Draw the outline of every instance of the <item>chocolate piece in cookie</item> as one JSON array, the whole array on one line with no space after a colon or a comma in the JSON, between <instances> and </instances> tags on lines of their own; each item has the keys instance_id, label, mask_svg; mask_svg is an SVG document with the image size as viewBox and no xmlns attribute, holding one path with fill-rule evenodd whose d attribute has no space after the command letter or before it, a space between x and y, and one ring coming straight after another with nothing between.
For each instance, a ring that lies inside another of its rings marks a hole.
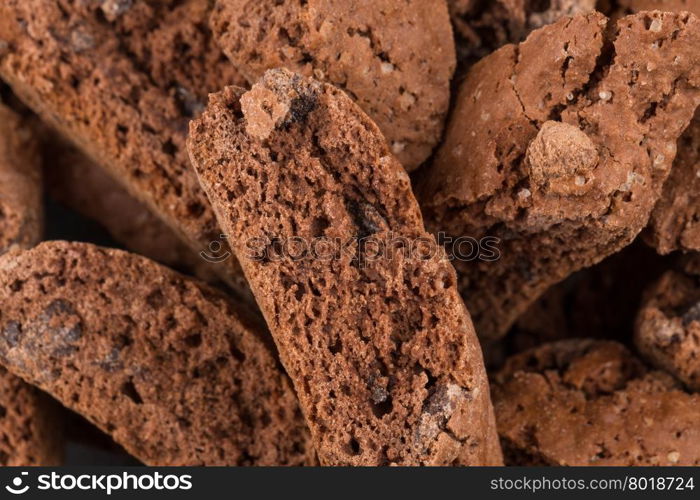
<instances>
[{"instance_id":1,"label":"chocolate piece in cookie","mask_svg":"<svg viewBox=\"0 0 700 500\"><path fill-rule=\"evenodd\" d=\"M328 465L475 465L498 464L501 460L481 352L468 314L456 288L456 274L433 238L425 232L419 208L411 191L409 177L389 149L379 129L342 90L283 70L271 70L248 92L230 87L212 96L207 110L191 127L189 147L193 163L223 226L233 237L233 245L278 346L282 360L294 383L321 462Z\"/></svg>"},{"instance_id":2,"label":"chocolate piece in cookie","mask_svg":"<svg viewBox=\"0 0 700 500\"><path fill-rule=\"evenodd\" d=\"M596 0L553 0L545 2L537 0L447 0L452 20L456 33L459 63L463 70L505 44L521 42L532 31L557 21L561 18L594 11Z\"/></svg>"},{"instance_id":3,"label":"chocolate piece in cookie","mask_svg":"<svg viewBox=\"0 0 700 500\"><path fill-rule=\"evenodd\" d=\"M61 427L62 422L60 408L44 394L10 373L0 366L0 466L54 466L61 465L63 458L63 433ZM1 334L5 336L12 333L4 329Z\"/></svg>"},{"instance_id":4,"label":"chocolate piece in cookie","mask_svg":"<svg viewBox=\"0 0 700 500\"><path fill-rule=\"evenodd\" d=\"M462 86L445 141L420 184L420 196L427 223L434 232L445 231L449 237L496 238L500 260L454 260L460 279L460 288L482 339L499 339L527 307L551 286L575 271L592 265L630 244L647 223L673 162L678 138L689 123L700 100L700 20L692 15L654 12L623 18L612 30L600 13L574 17L535 31L520 46L508 45L476 64Z\"/></svg>"},{"instance_id":5,"label":"chocolate piece in cookie","mask_svg":"<svg viewBox=\"0 0 700 500\"><path fill-rule=\"evenodd\" d=\"M499 431L507 463L512 465L625 466L654 465L700 465L700 395L685 393L666 372L649 370L622 345L612 342L585 340L569 340L545 345L510 358L501 372L496 375L493 387L493 395Z\"/></svg>"},{"instance_id":6,"label":"chocolate piece in cookie","mask_svg":"<svg viewBox=\"0 0 700 500\"><path fill-rule=\"evenodd\" d=\"M678 269L667 272L652 286L646 291L645 298L637 318L636 327L636 343L638 348L650 362L673 374L691 390L700 391L700 259L694 256Z\"/></svg>"},{"instance_id":7,"label":"chocolate piece in cookie","mask_svg":"<svg viewBox=\"0 0 700 500\"><path fill-rule=\"evenodd\" d=\"M217 0L211 19L212 28L220 45L234 64L252 83L258 80L267 69L281 67L331 83L346 91L380 128L395 155L409 171L417 168L427 159L441 138L450 98L450 83L455 67L455 51L451 26L445 0L310 0L306 2L291 0Z\"/></svg>"},{"instance_id":8,"label":"chocolate piece in cookie","mask_svg":"<svg viewBox=\"0 0 700 500\"><path fill-rule=\"evenodd\" d=\"M257 328L222 294L139 256L80 243L47 242L28 251L7 253L0 261L0 302L3 308L0 329L0 360L8 369L57 398L64 405L84 415L144 463L154 465L298 465L313 462L313 449L291 385L281 370Z\"/></svg>"},{"instance_id":9,"label":"chocolate piece in cookie","mask_svg":"<svg viewBox=\"0 0 700 500\"><path fill-rule=\"evenodd\" d=\"M32 131L23 118L0 102L0 255L15 246L27 248L34 245L41 239L43 219L41 166L38 143Z\"/></svg>"},{"instance_id":10,"label":"chocolate piece in cookie","mask_svg":"<svg viewBox=\"0 0 700 500\"><path fill-rule=\"evenodd\" d=\"M0 76L10 84L16 94L46 122L64 135L123 184L129 192L143 202L198 254L212 242L220 239L221 230L189 164L185 143L188 122L200 109L207 92L242 80L233 73L230 65L215 48L206 25L209 10L207 0L138 2L113 10L106 3L62 0L7 0L0 3L0 37L10 50L0 51ZM246 287L235 259L229 259L219 268L229 283L244 291ZM158 49L161 45L172 46L169 50Z\"/></svg>"}]
</instances>

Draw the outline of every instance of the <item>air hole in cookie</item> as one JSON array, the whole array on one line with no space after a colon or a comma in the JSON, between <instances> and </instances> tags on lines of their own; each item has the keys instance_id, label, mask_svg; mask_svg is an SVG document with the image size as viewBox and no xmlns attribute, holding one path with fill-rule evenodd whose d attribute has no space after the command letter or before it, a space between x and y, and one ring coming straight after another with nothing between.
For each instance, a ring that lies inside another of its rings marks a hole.
<instances>
[{"instance_id":1,"label":"air hole in cookie","mask_svg":"<svg viewBox=\"0 0 700 500\"><path fill-rule=\"evenodd\" d=\"M352 455L359 455L361 452L361 448L360 444L355 437L351 438L348 444L349 453Z\"/></svg>"},{"instance_id":2,"label":"air hole in cookie","mask_svg":"<svg viewBox=\"0 0 700 500\"><path fill-rule=\"evenodd\" d=\"M194 348L201 346L202 342L202 335L199 333L195 333L185 338L185 342L189 347Z\"/></svg>"},{"instance_id":3,"label":"air hole in cookie","mask_svg":"<svg viewBox=\"0 0 700 500\"><path fill-rule=\"evenodd\" d=\"M1 405L0 406L0 418L4 418L6 416L7 412L5 407Z\"/></svg>"},{"instance_id":4,"label":"air hole in cookie","mask_svg":"<svg viewBox=\"0 0 700 500\"><path fill-rule=\"evenodd\" d=\"M178 148L169 138L162 146L162 151L166 154L170 156L176 156L174 155L178 152Z\"/></svg>"},{"instance_id":5,"label":"air hole in cookie","mask_svg":"<svg viewBox=\"0 0 700 500\"><path fill-rule=\"evenodd\" d=\"M312 237L319 238L325 235L325 231L330 225L329 220L325 217L317 217L312 221L311 229Z\"/></svg>"},{"instance_id":6,"label":"air hole in cookie","mask_svg":"<svg viewBox=\"0 0 700 500\"><path fill-rule=\"evenodd\" d=\"M187 205L187 207L188 213L194 217L199 217L204 213L205 209L205 207L200 203L196 202L192 202Z\"/></svg>"},{"instance_id":7,"label":"air hole in cookie","mask_svg":"<svg viewBox=\"0 0 700 500\"><path fill-rule=\"evenodd\" d=\"M379 403L372 403L372 410L375 416L380 419L393 411L393 404L391 396L387 396L385 400Z\"/></svg>"},{"instance_id":8,"label":"air hole in cookie","mask_svg":"<svg viewBox=\"0 0 700 500\"><path fill-rule=\"evenodd\" d=\"M644 113L643 117L641 119L641 123L645 123L656 115L657 108L658 106L658 102L652 102L647 108Z\"/></svg>"},{"instance_id":9,"label":"air hole in cookie","mask_svg":"<svg viewBox=\"0 0 700 500\"><path fill-rule=\"evenodd\" d=\"M122 385L121 392L127 397L133 401L137 405L143 404L143 401L135 386L131 380L129 380Z\"/></svg>"},{"instance_id":10,"label":"air hole in cookie","mask_svg":"<svg viewBox=\"0 0 700 500\"><path fill-rule=\"evenodd\" d=\"M149 294L146 298L146 302L151 308L156 309L161 308L164 304L165 300L163 295L160 290L155 290Z\"/></svg>"},{"instance_id":11,"label":"air hole in cookie","mask_svg":"<svg viewBox=\"0 0 700 500\"><path fill-rule=\"evenodd\" d=\"M343 344L340 338L337 338L329 347L329 349L332 354L336 354L341 353L343 348Z\"/></svg>"},{"instance_id":12,"label":"air hole in cookie","mask_svg":"<svg viewBox=\"0 0 700 500\"><path fill-rule=\"evenodd\" d=\"M233 358L237 360L239 363L243 363L246 359L246 355L240 350L236 347L235 346L231 346L230 351Z\"/></svg>"}]
</instances>

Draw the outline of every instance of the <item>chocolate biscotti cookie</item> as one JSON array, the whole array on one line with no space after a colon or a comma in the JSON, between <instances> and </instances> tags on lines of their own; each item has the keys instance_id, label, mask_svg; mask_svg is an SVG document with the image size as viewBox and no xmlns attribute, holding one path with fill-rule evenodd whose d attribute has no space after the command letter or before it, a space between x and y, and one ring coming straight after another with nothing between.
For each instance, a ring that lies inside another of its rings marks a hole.
<instances>
[{"instance_id":1,"label":"chocolate biscotti cookie","mask_svg":"<svg viewBox=\"0 0 700 500\"><path fill-rule=\"evenodd\" d=\"M219 52L220 65L211 65L213 45L205 24L208 13L207 0L169 1L162 10L157 2L126 2L121 9L115 2L86 2L75 0L8 0L0 3L0 46L0 76L10 84L16 94L50 125L63 134L124 184L128 191L143 202L197 252L207 248L210 242L220 239L221 231L188 161L185 144L187 123L201 108L200 100L207 92L238 81ZM220 269L232 286L246 289L235 259L229 259ZM178 53L164 52L163 57L149 37L161 40L164 46L177 41L173 49ZM185 74L202 75L195 81L177 81ZM173 30L182 35L168 37ZM168 5L178 9L169 13ZM203 9L189 8L203 4Z\"/></svg>"},{"instance_id":2,"label":"chocolate biscotti cookie","mask_svg":"<svg viewBox=\"0 0 700 500\"><path fill-rule=\"evenodd\" d=\"M671 373L692 390L700 392L700 259L694 255L676 270L668 271L646 291L644 301L638 315L636 325L636 344L641 353L653 364Z\"/></svg>"},{"instance_id":3,"label":"chocolate biscotti cookie","mask_svg":"<svg viewBox=\"0 0 700 500\"><path fill-rule=\"evenodd\" d=\"M411 191L408 175L393 155L379 129L342 90L283 70L271 70L247 93L232 87L212 96L207 110L191 126L189 148L192 160L223 227L233 236L233 245L279 349L282 360L295 385L321 463L329 465L474 465L497 464L501 460L481 352L468 314L457 291L455 273L434 239L425 232L419 208Z\"/></svg>"},{"instance_id":4,"label":"chocolate biscotti cookie","mask_svg":"<svg viewBox=\"0 0 700 500\"><path fill-rule=\"evenodd\" d=\"M43 220L41 167L38 143L31 129L22 118L0 102L0 255L14 246L31 247L41 240Z\"/></svg>"},{"instance_id":5,"label":"chocolate biscotti cookie","mask_svg":"<svg viewBox=\"0 0 700 500\"><path fill-rule=\"evenodd\" d=\"M0 254L19 248L29 248L38 243L41 238L43 218L41 164L38 143L32 129L25 120L5 105L0 102ZM63 440L59 428L60 414L46 396L0 367L0 466L44 466L59 465L61 461Z\"/></svg>"},{"instance_id":6,"label":"chocolate biscotti cookie","mask_svg":"<svg viewBox=\"0 0 700 500\"><path fill-rule=\"evenodd\" d=\"M0 366L0 466L54 466L61 465L63 458L63 438L60 409L57 404L41 392L10 373Z\"/></svg>"},{"instance_id":7,"label":"chocolate biscotti cookie","mask_svg":"<svg viewBox=\"0 0 700 500\"><path fill-rule=\"evenodd\" d=\"M697 15L700 11L700 0L599 0L597 8L613 17L619 17L644 11L651 11L656 10L668 12L682 12L686 11L694 13Z\"/></svg>"},{"instance_id":8,"label":"chocolate biscotti cookie","mask_svg":"<svg viewBox=\"0 0 700 500\"><path fill-rule=\"evenodd\" d=\"M314 453L292 387L271 353L263 337L235 304L213 289L175 273L143 257L81 243L46 242L28 251L7 253L0 261L0 361L12 372L48 392L66 406L84 415L146 465L298 465L312 462Z\"/></svg>"},{"instance_id":9,"label":"chocolate biscotti cookie","mask_svg":"<svg viewBox=\"0 0 700 500\"><path fill-rule=\"evenodd\" d=\"M700 250L700 226L697 221L700 216L700 197L696 194L700 188L700 178L698 174L700 167L700 110L698 110L693 121L678 142L676 159L669 177L664 186L664 192L653 212L647 229L644 234L645 240L662 254L667 254L677 250ZM700 17L700 0L620 0L613 3L612 15L619 16L646 10L659 10L675 12L688 11Z\"/></svg>"},{"instance_id":10,"label":"chocolate biscotti cookie","mask_svg":"<svg viewBox=\"0 0 700 500\"><path fill-rule=\"evenodd\" d=\"M648 369L623 346L613 342L585 340L570 340L545 345L512 357L495 377L493 395L499 430L507 463L513 465L624 466L647 465L700 465L700 395L685 393L667 373Z\"/></svg>"},{"instance_id":11,"label":"chocolate biscotti cookie","mask_svg":"<svg viewBox=\"0 0 700 500\"><path fill-rule=\"evenodd\" d=\"M489 1L471 0L447 0L452 21L456 31L458 58L461 68L466 68L505 44L521 42L533 30L555 22L564 17L595 11L596 0L553 0L545 2L537 0L493 0Z\"/></svg>"},{"instance_id":12,"label":"chocolate biscotti cookie","mask_svg":"<svg viewBox=\"0 0 700 500\"><path fill-rule=\"evenodd\" d=\"M678 152L670 175L664 186L662 197L654 209L649 225L644 234L647 241L661 254L667 254L676 250L691 251L700 251L700 112L700 107L692 123L677 143Z\"/></svg>"},{"instance_id":13,"label":"chocolate biscotti cookie","mask_svg":"<svg viewBox=\"0 0 700 500\"><path fill-rule=\"evenodd\" d=\"M461 289L480 336L487 340L501 337L517 317L550 286L581 268L593 265L632 242L647 223L674 160L677 140L689 123L700 100L700 20L693 15L655 12L626 17L611 27L599 13L563 20L532 33L523 44L506 46L474 65L460 91L445 141L420 183L420 197L427 223L434 232L445 231L450 238L496 239L500 258L480 260L455 259Z\"/></svg>"},{"instance_id":14,"label":"chocolate biscotti cookie","mask_svg":"<svg viewBox=\"0 0 700 500\"><path fill-rule=\"evenodd\" d=\"M76 148L48 130L44 130L45 134L42 146L44 173L46 188L52 199L88 218L96 221L107 230L111 237L131 251L211 283L219 282L217 264L208 263L202 256L197 254L188 246L164 223L149 211L147 207L131 195L103 169L99 167Z\"/></svg>"},{"instance_id":15,"label":"chocolate biscotti cookie","mask_svg":"<svg viewBox=\"0 0 700 500\"><path fill-rule=\"evenodd\" d=\"M409 171L418 167L427 159L441 138L450 98L450 83L455 67L455 49L450 21L445 0L312 0L305 2L290 0L217 0L211 18L212 28L222 49L251 83L257 81L267 69L281 67L331 83L347 92L381 129L395 155Z\"/></svg>"}]
</instances>

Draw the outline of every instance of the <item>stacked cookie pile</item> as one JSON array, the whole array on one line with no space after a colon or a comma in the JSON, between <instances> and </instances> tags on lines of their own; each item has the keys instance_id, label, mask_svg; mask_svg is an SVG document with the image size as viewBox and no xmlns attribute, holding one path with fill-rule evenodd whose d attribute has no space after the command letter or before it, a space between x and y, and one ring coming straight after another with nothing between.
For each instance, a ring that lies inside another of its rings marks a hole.
<instances>
[{"instance_id":1,"label":"stacked cookie pile","mask_svg":"<svg viewBox=\"0 0 700 500\"><path fill-rule=\"evenodd\" d=\"M692 0L558 1L384 0L3 0L0 4L0 173L0 432L0 463L61 464L68 427L95 425L137 460L152 465L700 465L700 265L700 199L695 192L700 179L700 2ZM59 205L100 224L118 249L61 240L52 226ZM91 422L76 422L66 408Z\"/></svg>"}]
</instances>

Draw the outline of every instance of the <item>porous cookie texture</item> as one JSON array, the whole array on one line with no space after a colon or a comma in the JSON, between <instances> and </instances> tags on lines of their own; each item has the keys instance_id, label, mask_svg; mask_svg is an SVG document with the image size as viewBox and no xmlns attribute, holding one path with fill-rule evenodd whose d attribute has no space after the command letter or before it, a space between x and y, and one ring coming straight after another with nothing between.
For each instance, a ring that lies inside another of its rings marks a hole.
<instances>
[{"instance_id":1,"label":"porous cookie texture","mask_svg":"<svg viewBox=\"0 0 700 500\"><path fill-rule=\"evenodd\" d=\"M700 225L698 225L700 198L696 193L700 187L700 116L700 109L691 124L678 142L678 151L671 173L664 187L663 195L654 210L648 228L645 232L645 240L662 254L667 254L676 250L691 251L700 250ZM696 15L700 15L700 0L617 0L609 6L613 16L621 16L647 10L658 10L676 12L688 11Z\"/></svg>"},{"instance_id":2,"label":"porous cookie texture","mask_svg":"<svg viewBox=\"0 0 700 500\"><path fill-rule=\"evenodd\" d=\"M217 0L211 19L212 29L221 47L238 69L252 83L258 80L267 69L281 67L331 83L347 92L379 127L389 143L393 153L409 171L415 169L427 159L441 138L450 98L450 83L455 67L455 49L450 21L445 0L311 0L304 2L293 0Z\"/></svg>"},{"instance_id":3,"label":"porous cookie texture","mask_svg":"<svg viewBox=\"0 0 700 500\"><path fill-rule=\"evenodd\" d=\"M47 191L54 200L97 222L107 230L111 237L131 251L211 283L219 282L218 264L210 263L184 243L171 229L151 212L146 206L131 195L103 169L98 166L76 148L45 128L42 147L44 177Z\"/></svg>"},{"instance_id":4,"label":"porous cookie texture","mask_svg":"<svg viewBox=\"0 0 700 500\"><path fill-rule=\"evenodd\" d=\"M207 0L155 2L127 2L113 8L114 2L87 2L80 0L8 0L0 3L0 37L6 49L0 51L0 76L10 84L17 95L50 125L62 133L97 163L105 168L197 252L207 248L211 242L220 240L221 232L189 163L185 145L188 121L202 108L201 100L208 92L241 80L214 45L206 25L209 9ZM246 289L235 259L229 259L220 269L232 286Z\"/></svg>"},{"instance_id":5,"label":"porous cookie texture","mask_svg":"<svg viewBox=\"0 0 700 500\"><path fill-rule=\"evenodd\" d=\"M670 12L682 12L686 11L694 13L697 15L700 13L700 0L599 0L598 9L610 14L612 17L619 17L644 11L651 11L656 10Z\"/></svg>"},{"instance_id":6,"label":"porous cookie texture","mask_svg":"<svg viewBox=\"0 0 700 500\"><path fill-rule=\"evenodd\" d=\"M0 102L0 255L14 247L31 247L39 241L42 235L43 220L41 163L37 140L24 119Z\"/></svg>"},{"instance_id":7,"label":"porous cookie texture","mask_svg":"<svg viewBox=\"0 0 700 500\"><path fill-rule=\"evenodd\" d=\"M646 296L638 315L636 323L636 346L651 363L673 374L691 390L700 392L700 258L693 256L676 270L668 271L646 291Z\"/></svg>"},{"instance_id":8,"label":"porous cookie texture","mask_svg":"<svg viewBox=\"0 0 700 500\"><path fill-rule=\"evenodd\" d=\"M0 254L19 248L28 248L38 243L41 238L43 217L41 163L37 139L27 121L0 102ZM0 466L44 466L61 465L63 437L60 432L60 414L47 397L4 369L0 367Z\"/></svg>"},{"instance_id":9,"label":"porous cookie texture","mask_svg":"<svg viewBox=\"0 0 700 500\"><path fill-rule=\"evenodd\" d=\"M46 242L26 252L8 252L0 261L0 360L10 371L42 389L108 433L131 454L148 465L296 465L313 463L313 449L291 385L262 337L238 306L218 292L136 255L80 243Z\"/></svg>"},{"instance_id":10,"label":"porous cookie texture","mask_svg":"<svg viewBox=\"0 0 700 500\"><path fill-rule=\"evenodd\" d=\"M459 63L467 67L505 44L521 42L533 30L555 22L564 17L595 11L596 0L553 0L545 2L537 0L447 0L452 21L456 32Z\"/></svg>"},{"instance_id":11,"label":"porous cookie texture","mask_svg":"<svg viewBox=\"0 0 700 500\"><path fill-rule=\"evenodd\" d=\"M645 238L660 254L667 254L677 250L688 251L700 251L700 107L691 124L677 143L678 153L669 177L663 188L663 195L654 209L649 225L645 233Z\"/></svg>"},{"instance_id":12,"label":"porous cookie texture","mask_svg":"<svg viewBox=\"0 0 700 500\"><path fill-rule=\"evenodd\" d=\"M500 435L507 464L516 465L620 466L669 465L700 465L700 429L697 424L700 414L700 395L687 393L665 372L650 370L624 347L616 342L585 340L569 340L545 345L512 357L494 378L493 395Z\"/></svg>"},{"instance_id":13,"label":"porous cookie texture","mask_svg":"<svg viewBox=\"0 0 700 500\"><path fill-rule=\"evenodd\" d=\"M63 458L63 439L61 415L57 404L38 390L0 367L0 466L54 466L61 465Z\"/></svg>"},{"instance_id":14,"label":"porous cookie texture","mask_svg":"<svg viewBox=\"0 0 700 500\"><path fill-rule=\"evenodd\" d=\"M468 313L457 291L455 271L426 231L406 172L391 153L379 129L342 90L283 70L271 70L248 92L232 87L212 96L204 115L191 125L189 147L192 160L222 225L233 237L234 247L279 349L280 356L295 385L321 463L328 465L481 465L502 463L482 356Z\"/></svg>"},{"instance_id":15,"label":"porous cookie texture","mask_svg":"<svg viewBox=\"0 0 700 500\"><path fill-rule=\"evenodd\" d=\"M496 238L500 259L455 259L461 291L482 339L499 339L534 300L553 285L575 271L594 264L627 246L646 225L675 158L676 142L692 118L700 99L700 21L694 15L653 12L629 16L612 25L600 14L579 15L535 31L521 45L507 45L473 66L460 90L444 142L432 167L425 172L419 185L419 195L429 228L434 232L445 231L449 237Z\"/></svg>"}]
</instances>

